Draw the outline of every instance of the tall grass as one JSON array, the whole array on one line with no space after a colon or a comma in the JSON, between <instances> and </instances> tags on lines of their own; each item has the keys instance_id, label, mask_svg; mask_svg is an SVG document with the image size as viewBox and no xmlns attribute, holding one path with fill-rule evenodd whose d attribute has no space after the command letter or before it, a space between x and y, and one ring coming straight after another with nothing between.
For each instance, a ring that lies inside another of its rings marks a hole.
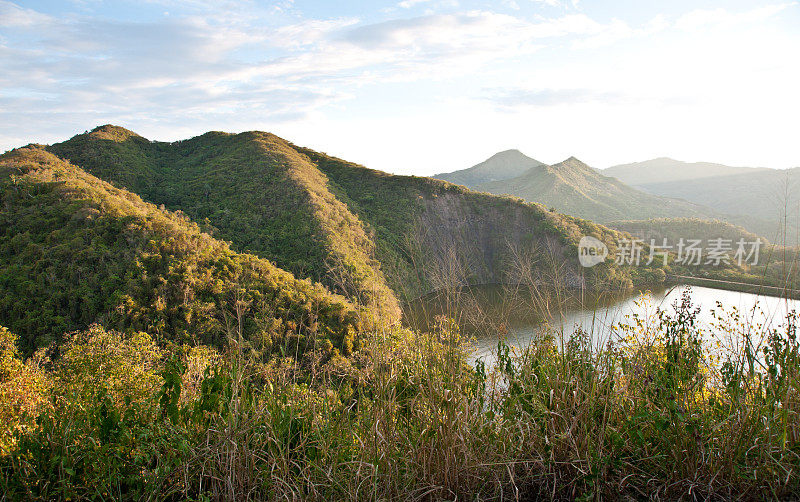
<instances>
[{"instance_id":1,"label":"tall grass","mask_svg":"<svg viewBox=\"0 0 800 502\"><path fill-rule=\"evenodd\" d=\"M198 362L197 354L178 348L145 354L130 347L153 347L147 340L96 330L73 339L67 362L55 362L46 374L53 382L51 404L29 427L17 428L0 461L0 485L5 499L25 499L363 500L535 500L665 499L744 500L800 497L800 364L795 317L792 313L780 331L750 332L730 318L713 329L718 337L724 326L736 337L751 336L750 341L721 354L700 342L710 336L698 323L688 295L671 310L629 325L622 340L597 349L586 332L545 332L522 350L498 343L495 368L466 364L468 344L455 325L443 319L429 334L419 335L403 329L374 333L355 357L331 359L310 372L290 358L260 363L237 346ZM137 365L128 372L98 372L92 362L106 361L109 353L95 348L99 340L129 361L116 360L116 365ZM79 372L92 370L92 385Z\"/></svg>"}]
</instances>

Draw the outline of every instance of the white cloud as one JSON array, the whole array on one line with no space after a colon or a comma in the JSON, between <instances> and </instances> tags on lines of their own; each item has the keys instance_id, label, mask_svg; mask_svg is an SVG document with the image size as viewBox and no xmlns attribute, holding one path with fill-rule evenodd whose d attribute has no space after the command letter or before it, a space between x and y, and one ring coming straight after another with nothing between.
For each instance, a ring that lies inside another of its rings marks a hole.
<instances>
[{"instance_id":1,"label":"white cloud","mask_svg":"<svg viewBox=\"0 0 800 502\"><path fill-rule=\"evenodd\" d=\"M420 4L428 3L432 0L404 0L400 2L399 1L398 6L404 9L408 9Z\"/></svg>"},{"instance_id":2,"label":"white cloud","mask_svg":"<svg viewBox=\"0 0 800 502\"><path fill-rule=\"evenodd\" d=\"M52 19L51 17L40 13L34 10L21 7L7 0L0 0L0 27L26 27L47 25L51 23Z\"/></svg>"},{"instance_id":3,"label":"white cloud","mask_svg":"<svg viewBox=\"0 0 800 502\"><path fill-rule=\"evenodd\" d=\"M722 155L736 155L742 160L774 150L776 162L789 156L794 145L792 117L800 115L800 104L793 86L800 78L800 71L787 56L800 53L797 34L774 28L774 20L797 8L796 4L782 4L740 12L714 10L655 16L644 24L616 18L602 22L582 12L564 12L554 17L530 17L478 10L392 19L369 23L355 17L317 19L299 16L291 5L265 7L242 1L220 6L201 1L161 1L172 14L149 22L128 22L77 15L56 18L0 0L0 26L5 27L0 52L0 145L17 146L21 140L52 141L100 123L118 123L159 139L174 139L212 129L271 129L301 143L388 170L430 172L464 167L502 148L519 147L553 162L574 154L599 166L658 153L691 159L706 151L705 159L727 161ZM397 142L414 144L416 148L398 152ZM431 159L432 166L419 166L419 158Z\"/></svg>"}]
</instances>

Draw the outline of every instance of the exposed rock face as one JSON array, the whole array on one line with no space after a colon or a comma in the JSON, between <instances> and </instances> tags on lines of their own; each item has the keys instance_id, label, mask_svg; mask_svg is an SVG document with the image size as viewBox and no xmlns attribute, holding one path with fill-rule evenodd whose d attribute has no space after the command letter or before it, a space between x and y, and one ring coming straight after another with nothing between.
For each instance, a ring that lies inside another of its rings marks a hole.
<instances>
[{"instance_id":1,"label":"exposed rock face","mask_svg":"<svg viewBox=\"0 0 800 502\"><path fill-rule=\"evenodd\" d=\"M580 275L566 258L567 245L554 234L541 232L542 222L536 219L530 208L523 205L510 206L499 208L482 208L479 213L466 199L455 194L446 194L425 200L425 206L415 231L427 276L432 290L469 284L510 283L533 281L539 284L557 281L566 284L574 284ZM555 277L555 270L550 265L557 263L564 265L560 269L561 277Z\"/></svg>"}]
</instances>

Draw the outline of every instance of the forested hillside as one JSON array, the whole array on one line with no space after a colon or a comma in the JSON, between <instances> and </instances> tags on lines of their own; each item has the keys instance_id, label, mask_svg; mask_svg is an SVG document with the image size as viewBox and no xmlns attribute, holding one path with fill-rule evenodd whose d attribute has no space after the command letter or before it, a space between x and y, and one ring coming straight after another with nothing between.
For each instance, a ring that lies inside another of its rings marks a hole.
<instances>
[{"instance_id":1,"label":"forested hillside","mask_svg":"<svg viewBox=\"0 0 800 502\"><path fill-rule=\"evenodd\" d=\"M371 240L358 219L329 192L325 177L287 142L271 134L256 132L237 134L210 132L192 139L173 143L151 142L125 129L113 126L103 126L49 148L52 152L69 160L104 180L115 183L140 195L146 200L173 210L181 210L196 222L206 222L215 228L217 236L231 242L237 251L255 253L300 276L322 282L332 289L375 309L383 319L400 319L397 301L387 286L379 263L375 260Z\"/></svg>"},{"instance_id":2,"label":"forested hillside","mask_svg":"<svg viewBox=\"0 0 800 502\"><path fill-rule=\"evenodd\" d=\"M59 340L64 333L98 322L107 327L128 331L145 331L160 339L221 345L228 337L247 339L258 351L293 350L315 345L349 353L361 326L360 313L341 296L332 295L320 285L296 278L257 256L236 253L189 221L181 212L167 212L141 200L138 196L102 181L37 146L29 146L0 155L0 317L2 323L19 335L25 353Z\"/></svg>"},{"instance_id":3,"label":"forested hillside","mask_svg":"<svg viewBox=\"0 0 800 502\"><path fill-rule=\"evenodd\" d=\"M199 223L204 221L239 252L254 252L299 275L320 281L360 303L377 308L382 318L398 318L398 299L406 300L443 287L476 283L514 281L520 269L531 269L542 283L558 282L569 286L603 284L625 287L639 279L638 271L622 270L610 263L586 271L578 267L576 245L583 234L595 234L613 248L616 240L613 231L510 198L476 193L445 182L425 178L390 175L296 146L269 133L251 132L234 135L214 132L176 143L151 142L120 127L104 126L48 148L52 152L67 158L101 178L128 188L151 202L182 211Z\"/></svg>"},{"instance_id":4,"label":"forested hillside","mask_svg":"<svg viewBox=\"0 0 800 502\"><path fill-rule=\"evenodd\" d=\"M394 288L406 299L444 287L453 282L464 285L470 283L513 283L520 280L520 274L531 274L542 284L567 284L574 286L625 288L637 281L651 279L650 270L621 269L611 261L587 270L578 266L577 243L583 235L592 235L605 242L613 254L619 233L588 221L559 214L539 204L526 203L520 199L475 192L460 186L430 178L391 175L306 149L301 149L330 179L335 191L374 232L379 255Z\"/></svg>"},{"instance_id":5,"label":"forested hillside","mask_svg":"<svg viewBox=\"0 0 800 502\"><path fill-rule=\"evenodd\" d=\"M615 221L608 223L609 227L629 233L635 237L649 241L651 239L666 239L671 243L676 243L681 239L704 239L723 238L735 242L741 239L750 242L760 238L765 245L769 242L763 237L748 231L743 227L719 220L708 220L696 218L657 218L646 220L627 220Z\"/></svg>"}]
</instances>

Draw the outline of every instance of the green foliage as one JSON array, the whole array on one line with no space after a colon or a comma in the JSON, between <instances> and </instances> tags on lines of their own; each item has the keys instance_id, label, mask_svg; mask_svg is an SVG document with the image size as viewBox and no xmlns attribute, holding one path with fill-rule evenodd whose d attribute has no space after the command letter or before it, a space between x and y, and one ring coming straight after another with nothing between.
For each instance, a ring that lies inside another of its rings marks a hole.
<instances>
[{"instance_id":1,"label":"green foliage","mask_svg":"<svg viewBox=\"0 0 800 502\"><path fill-rule=\"evenodd\" d=\"M675 245L682 239L686 240L693 239L698 239L702 240L719 238L728 239L735 243L741 238L748 242L753 242L760 237L764 244L769 243L766 239L750 232L742 227L716 219L712 220L693 218L657 218L646 220L626 220L610 222L607 226L621 231L629 233L634 237L650 242L650 239L655 239L657 243L661 245L662 239L667 239L668 244Z\"/></svg>"},{"instance_id":2,"label":"green foliage","mask_svg":"<svg viewBox=\"0 0 800 502\"><path fill-rule=\"evenodd\" d=\"M47 378L58 382L98 379L96 393L75 392L73 387L57 385L41 391L54 406L39 413L35 427L16 430L13 444L0 459L0 488L10 499L211 499L398 500L424 492L426 499L501 499L510 492L522 499L637 499L643 493L657 493L663 499L679 499L689 491L704 499L792 499L800 495L800 414L800 357L795 314L790 315L784 328L763 333L763 342L731 313L711 334L700 326L688 295L670 310L635 319L621 342L597 350L586 332L579 329L565 339L552 332L519 351L499 342L496 367L466 365L467 346L453 323L442 320L430 334L416 335L400 328L368 341L363 358L349 359L349 370L333 359L308 383L232 350L204 370L199 392L185 398L190 351L173 346L156 360L138 353L151 343L142 338L97 329L72 336L70 361L55 361ZM131 385L119 385L116 372L95 372L108 362L113 347L115 363L135 375L156 376L145 393ZM727 353L721 364L700 340L743 335L742 347Z\"/></svg>"},{"instance_id":3,"label":"green foliage","mask_svg":"<svg viewBox=\"0 0 800 502\"><path fill-rule=\"evenodd\" d=\"M188 140L172 143L151 142L121 128L102 126L88 134L78 135L66 142L50 146L49 150L104 180L116 183L142 196L145 200L184 212L195 221L208 221L220 237L230 241L237 251L256 254L299 276L319 281L361 303L378 309L386 322L399 314L397 301L386 285L379 264L373 257L372 243L359 220L327 189L327 178L286 141L267 133L251 132L235 135L213 132Z\"/></svg>"},{"instance_id":4,"label":"green foliage","mask_svg":"<svg viewBox=\"0 0 800 502\"><path fill-rule=\"evenodd\" d=\"M407 300L435 290L450 287L450 281L460 285L519 281L518 268L534 267L540 276L551 275L556 262L574 276L585 274L585 283L591 287L624 287L631 282L630 273L611 263L583 271L578 270L577 245L583 235L594 235L614 250L616 232L591 222L551 212L539 204L529 204L519 199L474 192L463 187L429 178L390 175L307 149L299 149L329 178L332 190L363 221L367 223L374 237L378 257L394 290ZM537 258L526 264L518 263L523 254L536 254ZM565 281L564 277L553 277L553 281ZM452 274L455 268L457 277L442 278Z\"/></svg>"},{"instance_id":5,"label":"green foliage","mask_svg":"<svg viewBox=\"0 0 800 502\"><path fill-rule=\"evenodd\" d=\"M0 317L19 337L24 354L59 340L62 333L85 328L95 322L124 331L147 331L159 340L192 341L221 345L231 338L246 340L254 349L265 353L282 350L292 335L301 337L301 352L330 339L335 347L343 348L343 342L362 330L361 314L343 298L329 293L320 285L295 279L292 275L255 256L234 253L228 246L204 233L179 213L168 213L142 201L138 196L113 187L40 149L28 147L0 156L0 194L4 210L0 215Z\"/></svg>"}]
</instances>

